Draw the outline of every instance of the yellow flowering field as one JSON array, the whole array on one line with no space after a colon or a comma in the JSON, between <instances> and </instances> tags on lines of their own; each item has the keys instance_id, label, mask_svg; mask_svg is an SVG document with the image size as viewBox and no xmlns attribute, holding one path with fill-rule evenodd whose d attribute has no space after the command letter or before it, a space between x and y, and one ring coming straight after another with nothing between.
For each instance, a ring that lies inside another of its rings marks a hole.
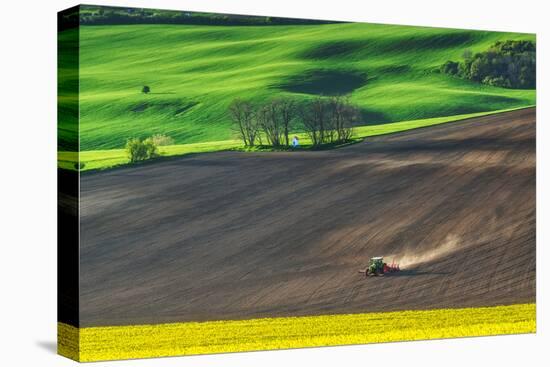
<instances>
[{"instance_id":1,"label":"yellow flowering field","mask_svg":"<svg viewBox=\"0 0 550 367\"><path fill-rule=\"evenodd\" d=\"M402 341L505 334L532 333L536 331L536 304L520 304L519 305L473 308L427 310L298 317L269 318L235 321L194 322L106 327L88 327L78 329L62 323L58 324L58 350L60 354L79 361L91 361L215 353L356 344Z\"/></svg>"}]
</instances>

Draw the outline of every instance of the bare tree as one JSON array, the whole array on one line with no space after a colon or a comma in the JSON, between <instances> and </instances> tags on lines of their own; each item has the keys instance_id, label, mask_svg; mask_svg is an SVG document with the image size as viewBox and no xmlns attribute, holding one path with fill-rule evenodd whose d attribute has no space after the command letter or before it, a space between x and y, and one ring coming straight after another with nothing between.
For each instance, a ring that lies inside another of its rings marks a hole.
<instances>
[{"instance_id":1,"label":"bare tree","mask_svg":"<svg viewBox=\"0 0 550 367\"><path fill-rule=\"evenodd\" d=\"M289 147L289 134L290 126L294 118L295 118L296 110L295 102L288 98L285 98L276 100L276 104L278 105L278 110L280 117L280 119L282 126L285 146Z\"/></svg>"},{"instance_id":2,"label":"bare tree","mask_svg":"<svg viewBox=\"0 0 550 367\"><path fill-rule=\"evenodd\" d=\"M246 147L247 146L254 146L256 139L259 134L259 127L255 118L254 117L254 108L250 102L237 98L229 105L229 112Z\"/></svg>"},{"instance_id":3,"label":"bare tree","mask_svg":"<svg viewBox=\"0 0 550 367\"><path fill-rule=\"evenodd\" d=\"M331 132L332 132L330 142L335 140L341 142L351 140L353 133L353 124L359 120L360 113L358 109L349 103L349 99L338 96L336 97L332 97L329 103Z\"/></svg>"},{"instance_id":4,"label":"bare tree","mask_svg":"<svg viewBox=\"0 0 550 367\"><path fill-rule=\"evenodd\" d=\"M267 140L270 145L277 147L282 145L289 146L289 133L291 126L291 124L295 116L295 104L293 100L285 98L277 98L269 101L258 110L257 114L257 118Z\"/></svg>"},{"instance_id":5,"label":"bare tree","mask_svg":"<svg viewBox=\"0 0 550 367\"><path fill-rule=\"evenodd\" d=\"M327 102L320 97L319 97L299 109L299 114L303 124L306 133L311 139L313 146L318 146L324 143L326 138L327 116L328 109Z\"/></svg>"},{"instance_id":6,"label":"bare tree","mask_svg":"<svg viewBox=\"0 0 550 367\"><path fill-rule=\"evenodd\" d=\"M269 128L267 127L270 123L269 110L266 106L259 106L256 111L254 116L256 123L259 128L261 132L259 135L261 140L264 135L267 141L267 144L270 144L271 142L269 135L266 131Z\"/></svg>"},{"instance_id":7,"label":"bare tree","mask_svg":"<svg viewBox=\"0 0 550 367\"><path fill-rule=\"evenodd\" d=\"M275 147L280 147L283 133L282 117L280 113L280 104L278 100L271 100L261 107L259 109L256 116L259 124L260 125L269 144Z\"/></svg>"},{"instance_id":8,"label":"bare tree","mask_svg":"<svg viewBox=\"0 0 550 367\"><path fill-rule=\"evenodd\" d=\"M360 120L361 116L360 110L356 107L352 105L347 101L343 106L341 113L342 115L342 123L339 127L338 134L338 139L341 141L349 141L353 136L353 126Z\"/></svg>"}]
</instances>

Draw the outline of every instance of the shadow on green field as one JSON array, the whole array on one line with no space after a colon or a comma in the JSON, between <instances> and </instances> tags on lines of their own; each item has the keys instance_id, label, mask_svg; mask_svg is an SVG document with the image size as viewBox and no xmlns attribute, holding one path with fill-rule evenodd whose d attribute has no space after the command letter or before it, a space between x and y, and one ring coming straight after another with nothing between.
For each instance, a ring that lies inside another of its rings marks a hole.
<instances>
[{"instance_id":1,"label":"shadow on green field","mask_svg":"<svg viewBox=\"0 0 550 367\"><path fill-rule=\"evenodd\" d=\"M452 48L462 46L467 46L476 40L476 35L468 31L458 32L434 34L422 34L406 37L387 37L386 39L333 41L322 43L308 49L301 53L301 58L312 60L341 59L348 59L361 56L361 57L382 55L413 50L422 50Z\"/></svg>"},{"instance_id":2,"label":"shadow on green field","mask_svg":"<svg viewBox=\"0 0 550 367\"><path fill-rule=\"evenodd\" d=\"M308 71L299 75L295 75L291 77L277 87L290 92L317 95L323 95L327 96L342 95L348 94L366 85L367 81L367 77L366 73L352 70L348 71L319 69Z\"/></svg>"}]
</instances>

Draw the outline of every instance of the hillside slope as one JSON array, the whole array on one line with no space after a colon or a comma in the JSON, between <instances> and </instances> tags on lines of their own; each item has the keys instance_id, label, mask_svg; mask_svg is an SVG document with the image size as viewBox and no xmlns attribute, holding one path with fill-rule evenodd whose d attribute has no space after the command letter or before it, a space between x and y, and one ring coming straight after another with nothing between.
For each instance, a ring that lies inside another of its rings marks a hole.
<instances>
[{"instance_id":1,"label":"hillside slope","mask_svg":"<svg viewBox=\"0 0 550 367\"><path fill-rule=\"evenodd\" d=\"M535 104L535 92L531 90L513 90L484 86L433 72L437 67L447 60L459 60L465 48L474 51L484 50L497 40L516 39L534 39L534 35L385 25L349 23L343 24L282 26L211 26L153 25L82 26L80 30L80 76L81 150L121 148L127 138L162 133L170 135L177 144L229 139L234 135L226 112L228 104L237 96L258 101L277 95L287 95L302 101L320 94L350 94L352 102L361 107L363 115L362 124L380 123L502 109ZM151 86L151 94L145 95L140 92L144 85ZM64 31L60 37L68 37L71 31ZM64 117L62 112L59 120L62 125Z\"/></svg>"},{"instance_id":2,"label":"hillside slope","mask_svg":"<svg viewBox=\"0 0 550 367\"><path fill-rule=\"evenodd\" d=\"M535 109L527 109L375 138L346 148L320 152L214 153L110 171L81 174L80 280L81 326L129 324L420 309L480 306L535 302ZM358 270L365 267L370 256L381 256L401 262L404 271L393 276L366 279Z\"/></svg>"}]
</instances>

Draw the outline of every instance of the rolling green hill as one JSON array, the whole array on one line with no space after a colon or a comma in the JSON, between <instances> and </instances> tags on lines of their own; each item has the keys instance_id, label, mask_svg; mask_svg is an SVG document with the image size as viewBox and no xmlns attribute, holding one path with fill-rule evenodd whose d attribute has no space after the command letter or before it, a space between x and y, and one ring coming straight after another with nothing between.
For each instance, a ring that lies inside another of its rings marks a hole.
<instances>
[{"instance_id":1,"label":"rolling green hill","mask_svg":"<svg viewBox=\"0 0 550 367\"><path fill-rule=\"evenodd\" d=\"M482 85L439 73L437 68L447 60L459 60L465 50L482 51L498 40L535 40L535 35L371 24L345 23L338 24L275 26L124 25L106 26L81 26L80 31L80 148L85 151L121 148L128 137L144 137L159 133L170 135L178 145L235 139L227 111L228 104L236 97L258 101L277 95L286 95L303 101L318 95L349 94L352 102L361 108L364 125L491 111L535 104L535 91L506 89ZM152 88L148 96L140 92L145 84ZM75 29L62 32L61 38L68 36ZM62 127L64 119L63 108L59 116Z\"/></svg>"}]
</instances>

